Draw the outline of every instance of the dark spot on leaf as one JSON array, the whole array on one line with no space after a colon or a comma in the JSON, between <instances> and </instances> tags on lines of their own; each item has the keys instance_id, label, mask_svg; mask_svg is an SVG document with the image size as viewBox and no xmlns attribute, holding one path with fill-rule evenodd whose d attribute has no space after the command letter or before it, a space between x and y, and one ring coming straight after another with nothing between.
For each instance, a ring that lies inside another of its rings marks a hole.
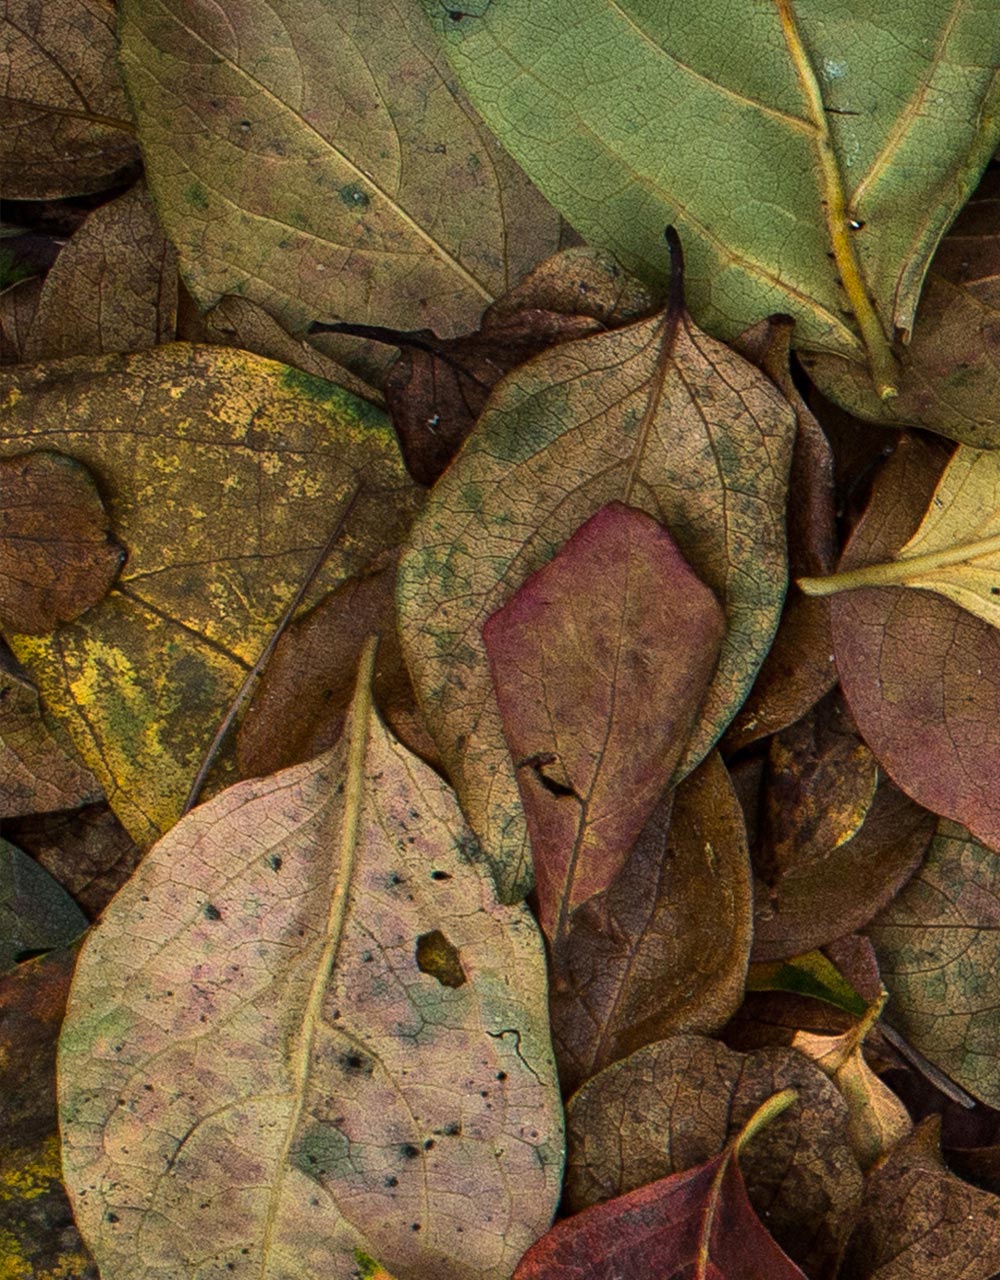
<instances>
[{"instance_id":1,"label":"dark spot on leaf","mask_svg":"<svg viewBox=\"0 0 1000 1280\"><path fill-rule=\"evenodd\" d=\"M208 903L204 908L203 914L205 918L211 921L217 921L221 919L221 912L214 904Z\"/></svg>"},{"instance_id":2,"label":"dark spot on leaf","mask_svg":"<svg viewBox=\"0 0 1000 1280\"><path fill-rule=\"evenodd\" d=\"M369 1076L373 1075L373 1066L370 1060L360 1053L354 1052L340 1055L338 1060L342 1068L347 1072L362 1073Z\"/></svg>"},{"instance_id":3,"label":"dark spot on leaf","mask_svg":"<svg viewBox=\"0 0 1000 1280\"><path fill-rule=\"evenodd\" d=\"M400 1149L403 1156L408 1159L414 1159L418 1157L420 1153L418 1148L412 1144L403 1144Z\"/></svg>"},{"instance_id":4,"label":"dark spot on leaf","mask_svg":"<svg viewBox=\"0 0 1000 1280\"><path fill-rule=\"evenodd\" d=\"M460 961L459 952L440 930L435 930L418 937L416 941L415 956L418 969L434 977L443 985L453 988L457 988L464 984L467 979Z\"/></svg>"},{"instance_id":5,"label":"dark spot on leaf","mask_svg":"<svg viewBox=\"0 0 1000 1280\"><path fill-rule=\"evenodd\" d=\"M116 1223L119 1221L119 1217L115 1213L108 1211L105 1216L107 1222L112 1223Z\"/></svg>"},{"instance_id":6,"label":"dark spot on leaf","mask_svg":"<svg viewBox=\"0 0 1000 1280\"><path fill-rule=\"evenodd\" d=\"M435 1144L434 1139L427 1139L423 1144L424 1150L430 1150L434 1148Z\"/></svg>"},{"instance_id":7,"label":"dark spot on leaf","mask_svg":"<svg viewBox=\"0 0 1000 1280\"><path fill-rule=\"evenodd\" d=\"M503 1081L507 1079L507 1073L503 1071L497 1072L495 1078L499 1081Z\"/></svg>"},{"instance_id":8,"label":"dark spot on leaf","mask_svg":"<svg viewBox=\"0 0 1000 1280\"><path fill-rule=\"evenodd\" d=\"M437 881L446 881L451 879L452 877L449 873L439 870L435 870L430 873L430 879Z\"/></svg>"},{"instance_id":9,"label":"dark spot on leaf","mask_svg":"<svg viewBox=\"0 0 1000 1280\"><path fill-rule=\"evenodd\" d=\"M385 1185L388 1187L394 1187L398 1186L398 1178L394 1176L388 1176L385 1180Z\"/></svg>"},{"instance_id":10,"label":"dark spot on leaf","mask_svg":"<svg viewBox=\"0 0 1000 1280\"><path fill-rule=\"evenodd\" d=\"M421 1223L412 1223L410 1229L414 1232L420 1231L421 1227Z\"/></svg>"},{"instance_id":11,"label":"dark spot on leaf","mask_svg":"<svg viewBox=\"0 0 1000 1280\"><path fill-rule=\"evenodd\" d=\"M280 870L283 864L283 860L278 854L272 854L269 858L269 864L272 870L276 872Z\"/></svg>"}]
</instances>

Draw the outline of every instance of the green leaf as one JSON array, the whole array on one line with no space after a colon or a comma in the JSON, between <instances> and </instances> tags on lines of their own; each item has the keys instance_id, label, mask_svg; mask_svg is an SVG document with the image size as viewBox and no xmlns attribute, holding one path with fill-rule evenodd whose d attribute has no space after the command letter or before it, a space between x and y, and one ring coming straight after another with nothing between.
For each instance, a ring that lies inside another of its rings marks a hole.
<instances>
[{"instance_id":1,"label":"green leaf","mask_svg":"<svg viewBox=\"0 0 1000 1280\"><path fill-rule=\"evenodd\" d=\"M165 229L179 250L186 284L203 307L225 294L241 294L263 305L289 329L304 329L312 320L338 318L453 334L471 326L483 308L558 243L558 217L502 152L459 95L417 0L359 6L351 0L252 0L235 8L126 2L121 10L122 63L137 119L147 178Z\"/></svg>"},{"instance_id":2,"label":"green leaf","mask_svg":"<svg viewBox=\"0 0 1000 1280\"><path fill-rule=\"evenodd\" d=\"M775 3L734 5L725 0L670 6L647 0L512 0L457 9L446 0L424 0L473 103L532 179L590 242L611 249L626 267L648 278L664 278L657 245L665 223L677 225L689 254L693 316L709 331L727 339L772 312L794 315L797 344L863 361L866 347L882 395L895 377L886 341L910 332L923 276L937 243L1000 141L999 0L928 0L916 6L903 0L779 0Z\"/></svg>"}]
</instances>

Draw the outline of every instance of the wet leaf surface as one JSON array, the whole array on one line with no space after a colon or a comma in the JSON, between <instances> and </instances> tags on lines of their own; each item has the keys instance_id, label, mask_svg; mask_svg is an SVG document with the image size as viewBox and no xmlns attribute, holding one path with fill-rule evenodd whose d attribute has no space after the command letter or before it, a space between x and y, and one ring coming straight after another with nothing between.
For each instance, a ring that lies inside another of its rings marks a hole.
<instances>
[{"instance_id":1,"label":"wet leaf surface","mask_svg":"<svg viewBox=\"0 0 1000 1280\"><path fill-rule=\"evenodd\" d=\"M942 820L922 868L868 927L890 998L885 1019L960 1086L991 1106L1000 1106L1000 1074L995 1066L1000 1048L1000 1028L996 1008L996 975L1000 968L1000 952L997 941L1000 924L1000 865L996 853L971 838L959 825Z\"/></svg>"},{"instance_id":2,"label":"wet leaf surface","mask_svg":"<svg viewBox=\"0 0 1000 1280\"><path fill-rule=\"evenodd\" d=\"M741 1001L750 941L750 876L745 834L735 793L716 752L679 786L673 797L658 805L613 884L574 911L565 942L550 952L550 1016L560 1080L567 1095L600 1069L646 1045L676 1032L716 1032L728 1019Z\"/></svg>"},{"instance_id":3,"label":"wet leaf surface","mask_svg":"<svg viewBox=\"0 0 1000 1280\"><path fill-rule=\"evenodd\" d=\"M302 332L312 320L338 318L453 334L471 322L522 273L557 246L558 218L500 149L458 93L417 0L395 0L371 10L353 4L254 0L223 20L216 13L173 3L157 8L132 0L121 7L122 62L142 142L148 180L167 233L178 248L188 286L203 307L235 292L259 303L291 330Z\"/></svg>"},{"instance_id":4,"label":"wet leaf surface","mask_svg":"<svg viewBox=\"0 0 1000 1280\"><path fill-rule=\"evenodd\" d=\"M543 949L525 908L500 906L450 791L434 773L392 739L371 713L369 646L344 735L331 753L265 780L237 784L185 818L147 857L111 906L80 958L60 1045L60 1104L67 1183L79 1223L107 1280L132 1274L140 1240L144 1266L191 1278L209 1265L238 1275L285 1269L305 1277L349 1276L359 1247L393 1271L465 1280L471 1268L499 1280L547 1225L558 1197L562 1152L561 1113L546 1024ZM451 984L418 960L419 939L440 932L458 955L465 981Z\"/></svg>"},{"instance_id":5,"label":"wet leaf surface","mask_svg":"<svg viewBox=\"0 0 1000 1280\"><path fill-rule=\"evenodd\" d=\"M483 640L530 833L539 920L552 946L565 940L573 911L612 883L672 776L688 740L717 661L726 621L717 600L685 561L668 530L638 509L614 502L602 508L483 625Z\"/></svg>"},{"instance_id":6,"label":"wet leaf surface","mask_svg":"<svg viewBox=\"0 0 1000 1280\"><path fill-rule=\"evenodd\" d=\"M341 535L305 603L310 604L399 540L421 497L406 478L387 422L377 410L331 384L246 353L176 343L150 352L51 363L8 375L4 416L5 447L17 454L40 440L71 452L101 476L116 531L129 548L129 562L116 589L92 616L43 640L14 636L12 647L34 676L51 711L63 720L120 818L138 843L147 844L175 821L217 726L319 551L342 522Z\"/></svg>"},{"instance_id":7,"label":"wet leaf surface","mask_svg":"<svg viewBox=\"0 0 1000 1280\"><path fill-rule=\"evenodd\" d=\"M3 44L8 52L0 109L3 139L4 194L8 199L33 200L106 190L138 168L139 156L118 68L114 8L100 0L55 0L39 6L30 0L6 0L0 22Z\"/></svg>"},{"instance_id":8,"label":"wet leaf surface","mask_svg":"<svg viewBox=\"0 0 1000 1280\"><path fill-rule=\"evenodd\" d=\"M589 518L611 501L641 508L667 527L694 571L714 592L726 612L727 628L720 661L678 772L686 772L704 757L746 695L773 636L784 592L785 541L783 519L787 472L796 429L794 413L765 376L693 326L676 297L666 314L550 350L504 380L454 463L436 485L404 551L400 574L400 621L404 652L424 712L473 828L482 841L505 898L523 894L530 882L526 833L512 761L505 743L480 633L485 620Z\"/></svg>"},{"instance_id":9,"label":"wet leaf surface","mask_svg":"<svg viewBox=\"0 0 1000 1280\"><path fill-rule=\"evenodd\" d=\"M765 1099L788 1086L798 1091L798 1102L756 1137L740 1159L751 1203L780 1244L809 1273L821 1272L838 1253L853 1211L861 1200L862 1177L846 1137L847 1107L837 1090L818 1068L795 1050L767 1049L743 1056L705 1037L678 1035L648 1046L595 1076L574 1095L567 1107L567 1166L564 1207L575 1212L715 1157Z\"/></svg>"},{"instance_id":10,"label":"wet leaf surface","mask_svg":"<svg viewBox=\"0 0 1000 1280\"><path fill-rule=\"evenodd\" d=\"M119 351L133 351L172 341L175 336L177 303L177 260L158 223L151 202L142 182L120 197L96 209L65 246L47 276L24 347L23 358L26 362Z\"/></svg>"},{"instance_id":11,"label":"wet leaf surface","mask_svg":"<svg viewBox=\"0 0 1000 1280\"><path fill-rule=\"evenodd\" d=\"M37 952L50 951L71 945L89 925L87 919L59 883L29 855L0 837L0 975L8 973L24 959Z\"/></svg>"},{"instance_id":12,"label":"wet leaf surface","mask_svg":"<svg viewBox=\"0 0 1000 1280\"><path fill-rule=\"evenodd\" d=\"M46 449L0 459L0 622L7 631L41 634L52 631L60 622L73 621L105 597L120 572L126 553L112 532L110 519L91 471L77 459ZM41 433L34 443L49 443Z\"/></svg>"}]
</instances>

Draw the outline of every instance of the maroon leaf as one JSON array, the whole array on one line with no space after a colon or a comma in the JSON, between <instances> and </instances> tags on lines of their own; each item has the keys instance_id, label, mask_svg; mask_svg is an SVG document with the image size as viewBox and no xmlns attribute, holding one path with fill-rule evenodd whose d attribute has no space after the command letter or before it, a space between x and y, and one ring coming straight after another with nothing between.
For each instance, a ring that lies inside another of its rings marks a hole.
<instances>
[{"instance_id":1,"label":"maroon leaf","mask_svg":"<svg viewBox=\"0 0 1000 1280\"><path fill-rule=\"evenodd\" d=\"M521 1258L513 1280L651 1280L761 1280L804 1280L804 1274L775 1243L751 1207L736 1159L742 1146L760 1127L796 1098L793 1090L773 1095L717 1156L696 1167L650 1183L622 1196L587 1209L553 1227Z\"/></svg>"},{"instance_id":2,"label":"maroon leaf","mask_svg":"<svg viewBox=\"0 0 1000 1280\"><path fill-rule=\"evenodd\" d=\"M534 574L484 625L483 636L505 732L515 764L532 844L540 921L551 941L564 935L572 910L611 884L661 796L683 750L716 663L724 628L723 613L714 595L692 572L667 530L642 511L612 502L584 523L549 563Z\"/></svg>"}]
</instances>

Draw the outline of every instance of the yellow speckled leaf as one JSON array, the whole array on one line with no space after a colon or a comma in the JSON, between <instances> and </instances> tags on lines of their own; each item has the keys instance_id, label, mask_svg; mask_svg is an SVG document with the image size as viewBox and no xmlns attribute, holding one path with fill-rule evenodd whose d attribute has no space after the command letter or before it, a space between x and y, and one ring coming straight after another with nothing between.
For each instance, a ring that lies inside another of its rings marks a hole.
<instances>
[{"instance_id":1,"label":"yellow speckled leaf","mask_svg":"<svg viewBox=\"0 0 1000 1280\"><path fill-rule=\"evenodd\" d=\"M51 637L10 637L13 649L38 683L47 706L62 719L122 821L140 843L153 840L175 822L215 729L323 544L341 519L342 533L306 601L307 606L401 538L421 499L404 472L385 416L335 385L242 351L176 344L136 354L73 359L12 372L0 384L1 452L17 453L45 446L83 460L96 476L128 560L114 591L79 624L63 625Z\"/></svg>"}]
</instances>

